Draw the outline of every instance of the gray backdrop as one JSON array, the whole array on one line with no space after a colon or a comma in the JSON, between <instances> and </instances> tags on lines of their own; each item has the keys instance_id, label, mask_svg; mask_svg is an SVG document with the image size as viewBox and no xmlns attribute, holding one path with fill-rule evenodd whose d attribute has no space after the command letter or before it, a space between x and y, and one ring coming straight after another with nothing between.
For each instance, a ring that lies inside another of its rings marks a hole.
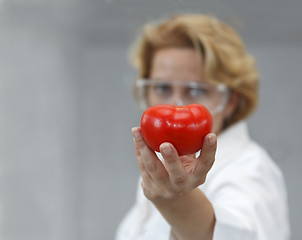
<instances>
[{"instance_id":1,"label":"gray backdrop","mask_svg":"<svg viewBox=\"0 0 302 240\"><path fill-rule=\"evenodd\" d=\"M128 48L140 26L148 20L154 20L174 13L195 12L214 14L234 27L243 36L249 50L257 59L261 75L260 106L249 122L251 136L266 148L284 172L289 194L290 214L293 240L299 240L302 236L301 223L302 219L301 162L302 148L300 139L302 116L301 112L302 26L302 4L300 0L275 1L219 0L204 1L196 0L51 0L47 1L31 0L1 0L0 5L0 196L0 240L108 240L113 238L117 225L134 201L138 172L132 146L131 127L138 125L141 114L137 109L131 94L131 86L135 73L128 63Z\"/></svg>"}]
</instances>

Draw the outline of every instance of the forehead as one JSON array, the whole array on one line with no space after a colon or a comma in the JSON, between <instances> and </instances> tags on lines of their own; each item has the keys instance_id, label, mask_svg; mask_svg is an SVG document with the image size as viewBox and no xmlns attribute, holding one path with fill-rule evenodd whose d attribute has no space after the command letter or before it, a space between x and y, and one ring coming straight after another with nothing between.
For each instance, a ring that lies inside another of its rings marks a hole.
<instances>
[{"instance_id":1,"label":"forehead","mask_svg":"<svg viewBox=\"0 0 302 240\"><path fill-rule=\"evenodd\" d=\"M185 48L168 48L164 49L158 50L155 54L153 58L151 70L150 75L151 78L164 78L167 80L172 80L172 79L184 81L199 81L203 79L203 64L202 59L199 58L197 53L193 49Z\"/></svg>"}]
</instances>

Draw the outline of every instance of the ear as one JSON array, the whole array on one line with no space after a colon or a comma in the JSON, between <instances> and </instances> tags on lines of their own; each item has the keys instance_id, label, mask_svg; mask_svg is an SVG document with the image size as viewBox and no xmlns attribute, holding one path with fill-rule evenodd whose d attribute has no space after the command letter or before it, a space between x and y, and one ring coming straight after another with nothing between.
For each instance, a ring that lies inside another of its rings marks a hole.
<instances>
[{"instance_id":1,"label":"ear","mask_svg":"<svg viewBox=\"0 0 302 240\"><path fill-rule=\"evenodd\" d=\"M230 93L229 100L228 100L224 113L225 111L224 117L225 119L230 117L234 112L237 107L239 100L239 94L237 92L233 91Z\"/></svg>"}]
</instances>

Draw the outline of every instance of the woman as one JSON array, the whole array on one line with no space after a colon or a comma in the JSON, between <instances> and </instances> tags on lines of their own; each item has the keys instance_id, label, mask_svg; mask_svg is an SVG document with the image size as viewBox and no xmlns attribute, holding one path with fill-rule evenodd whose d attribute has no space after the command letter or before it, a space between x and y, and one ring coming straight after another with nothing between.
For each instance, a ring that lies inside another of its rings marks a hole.
<instances>
[{"instance_id":1,"label":"woman","mask_svg":"<svg viewBox=\"0 0 302 240\"><path fill-rule=\"evenodd\" d=\"M233 29L212 16L191 14L174 16L158 24L146 25L142 34L134 49L134 63L140 75L135 84L135 95L141 106L145 108L154 105L164 103L179 105L198 103L205 105L213 115L213 132L205 137L203 147L197 156L179 156L171 143L163 143L160 147L161 154L155 154L145 143L138 127L132 129L136 156L141 175L139 182L136 202L121 224L117 234L116 240L135 239L185 239L213 239L218 240L235 239L266 240L289 239L288 211L285 186L282 173L263 148L249 138L245 120L256 109L258 94L258 75L253 58L247 54L240 38Z\"/></svg>"}]
</instances>

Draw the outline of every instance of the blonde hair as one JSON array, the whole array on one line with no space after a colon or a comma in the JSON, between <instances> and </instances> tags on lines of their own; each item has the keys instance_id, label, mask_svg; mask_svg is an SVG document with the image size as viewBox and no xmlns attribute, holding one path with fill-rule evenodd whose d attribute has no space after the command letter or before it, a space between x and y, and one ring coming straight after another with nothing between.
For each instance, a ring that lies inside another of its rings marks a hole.
<instances>
[{"instance_id":1,"label":"blonde hair","mask_svg":"<svg viewBox=\"0 0 302 240\"><path fill-rule=\"evenodd\" d=\"M238 34L229 26L212 16L195 14L184 14L175 16L168 19L157 24L148 24L144 26L142 33L132 48L132 63L137 70L140 78L148 78L150 74L153 57L156 52L161 49L174 47L181 48L191 48L195 50L199 56L204 58L204 69L206 80L213 83L224 83L232 90L238 93L239 99L238 105L234 112L225 123L226 127L240 120L247 118L256 108L258 101L258 71L256 70L254 58L247 53L244 45Z\"/></svg>"}]
</instances>

